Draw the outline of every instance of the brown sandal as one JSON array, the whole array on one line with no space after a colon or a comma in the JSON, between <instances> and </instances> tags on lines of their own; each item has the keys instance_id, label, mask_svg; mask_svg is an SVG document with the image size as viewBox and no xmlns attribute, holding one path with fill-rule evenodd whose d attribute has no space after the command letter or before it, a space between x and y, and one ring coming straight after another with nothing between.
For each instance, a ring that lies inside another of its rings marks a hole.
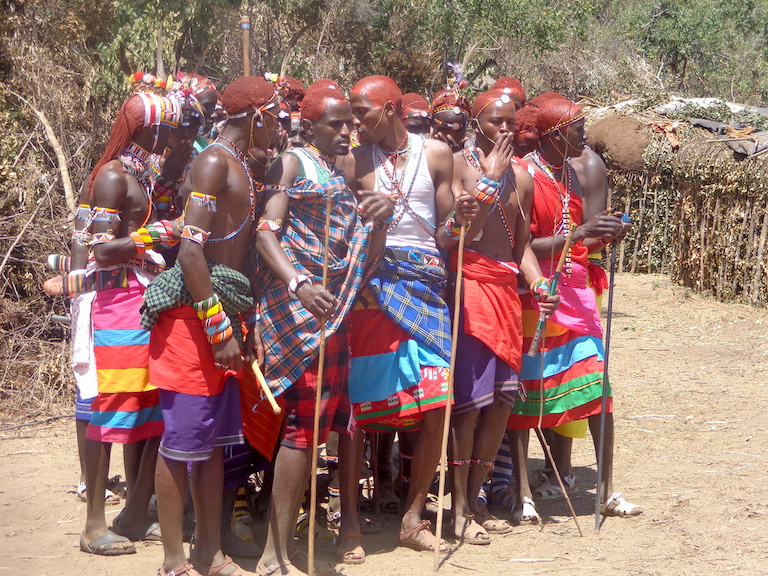
<instances>
[{"instance_id":1,"label":"brown sandal","mask_svg":"<svg viewBox=\"0 0 768 576\"><path fill-rule=\"evenodd\" d=\"M255 573L247 571L234 562L230 557L225 555L225 561L215 566L211 566L208 572L208 576L255 576Z\"/></svg>"},{"instance_id":2,"label":"brown sandal","mask_svg":"<svg viewBox=\"0 0 768 576\"><path fill-rule=\"evenodd\" d=\"M337 547L336 555L337 560L345 564L352 564L350 565L363 564L365 561L365 552L362 546L362 533L354 532L347 530L342 537L341 535ZM349 546L349 540L359 540L360 544L353 546ZM342 547L342 541L346 545Z\"/></svg>"},{"instance_id":3,"label":"brown sandal","mask_svg":"<svg viewBox=\"0 0 768 576\"><path fill-rule=\"evenodd\" d=\"M402 545L418 551L430 551L434 552L435 548L435 543L438 539L429 529L431 522L428 520L422 520L419 525L409 530L399 533L399 538ZM440 552L447 552L451 550L450 546L445 540L439 539Z\"/></svg>"},{"instance_id":4,"label":"brown sandal","mask_svg":"<svg viewBox=\"0 0 768 576\"><path fill-rule=\"evenodd\" d=\"M158 570L158 576L202 576L194 567L191 563L184 563L181 568L177 570L173 570L166 572L163 570L162 565Z\"/></svg>"}]
</instances>

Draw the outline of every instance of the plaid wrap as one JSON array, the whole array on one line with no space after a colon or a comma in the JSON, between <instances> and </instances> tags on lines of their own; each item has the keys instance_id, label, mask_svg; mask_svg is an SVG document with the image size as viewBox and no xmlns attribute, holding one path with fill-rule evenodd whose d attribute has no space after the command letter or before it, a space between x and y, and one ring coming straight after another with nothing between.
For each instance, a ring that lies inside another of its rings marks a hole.
<instances>
[{"instance_id":1,"label":"plaid wrap","mask_svg":"<svg viewBox=\"0 0 768 576\"><path fill-rule=\"evenodd\" d=\"M357 200L342 176L332 176L324 186L304 178L297 178L287 192L289 199L288 213L278 236L282 247L291 263L299 273L309 276L314 283L321 283L324 257L326 194L330 194L333 207L330 219L327 290L339 299L338 315L326 324L326 336L330 337L345 319L363 282L370 233L373 223L362 224L357 213ZM320 339L320 324L311 313L305 310L300 301L291 297L285 284L277 278L268 266L259 264L258 257L254 254L249 266L255 293L260 293L261 327L266 357L265 377L277 396L283 392L301 377L316 357Z\"/></svg>"},{"instance_id":2,"label":"plaid wrap","mask_svg":"<svg viewBox=\"0 0 768 576\"><path fill-rule=\"evenodd\" d=\"M354 420L347 387L349 377L350 355L349 330L347 325L342 325L326 343L326 357L322 385L318 443L326 443L330 431L351 435L354 430ZM313 436L315 397L318 381L317 377L318 358L315 358L310 366L293 386L289 387L282 396L285 408L286 420L285 434L281 444L293 448L305 449L312 446Z\"/></svg>"},{"instance_id":3,"label":"plaid wrap","mask_svg":"<svg viewBox=\"0 0 768 576\"><path fill-rule=\"evenodd\" d=\"M193 300L187 289L180 263L177 261L173 268L160 274L151 282L144 295L144 302L141 308L141 327L150 331L157 321L159 312L173 308L181 304L192 306ZM237 313L249 311L253 306L249 280L241 273L222 264L218 264L207 258L207 262L213 290L219 297L223 307L232 320L233 335L240 343L243 339L241 322L237 320Z\"/></svg>"},{"instance_id":4,"label":"plaid wrap","mask_svg":"<svg viewBox=\"0 0 768 576\"><path fill-rule=\"evenodd\" d=\"M396 324L408 333L413 338L441 356L446 362L450 362L450 352L451 348L449 310L442 296L446 286L447 273L443 267L429 264L420 264L396 259L386 252L369 284L369 288L380 309ZM439 257L438 253L420 249L409 249Z\"/></svg>"}]
</instances>

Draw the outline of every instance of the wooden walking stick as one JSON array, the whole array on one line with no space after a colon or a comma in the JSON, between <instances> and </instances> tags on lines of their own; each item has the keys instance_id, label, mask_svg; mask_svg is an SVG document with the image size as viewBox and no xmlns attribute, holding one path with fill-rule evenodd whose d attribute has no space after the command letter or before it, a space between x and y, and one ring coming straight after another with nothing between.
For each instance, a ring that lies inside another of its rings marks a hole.
<instances>
[{"instance_id":1,"label":"wooden walking stick","mask_svg":"<svg viewBox=\"0 0 768 576\"><path fill-rule=\"evenodd\" d=\"M608 369L611 332L614 286L616 263L616 244L614 240L611 246L611 254L609 278L608 306L607 311L605 337L604 364L602 383L602 392L600 422L600 429L598 447L597 476L597 486L595 502L595 532L599 533L600 529L600 517L603 464L603 456L605 441L605 418L607 402ZM622 215L622 221L626 223L630 223L629 215Z\"/></svg>"},{"instance_id":2,"label":"wooden walking stick","mask_svg":"<svg viewBox=\"0 0 768 576\"><path fill-rule=\"evenodd\" d=\"M434 561L433 570L438 571L440 563L440 547L443 519L442 502L444 498L447 462L447 453L450 425L456 356L461 303L461 293L464 249L466 228L462 223L458 244L456 283L454 295L454 306L449 374L447 385L447 396L448 400L445 411L441 447L439 471L438 497L437 504L438 508L436 522Z\"/></svg>"},{"instance_id":3,"label":"wooden walking stick","mask_svg":"<svg viewBox=\"0 0 768 576\"><path fill-rule=\"evenodd\" d=\"M314 576L315 521L317 505L317 475L315 469L318 457L319 423L322 393L323 375L325 360L326 337L325 328L325 320L321 320L320 331L320 338L314 412L312 453L310 467L311 472L310 491L310 505L308 523L308 576ZM325 231L322 282L323 289L327 289L328 263L330 231L331 193L328 189L326 196Z\"/></svg>"},{"instance_id":4,"label":"wooden walking stick","mask_svg":"<svg viewBox=\"0 0 768 576\"><path fill-rule=\"evenodd\" d=\"M241 19L242 39L243 67L243 76L251 76L250 49L250 17L244 14Z\"/></svg>"},{"instance_id":5,"label":"wooden walking stick","mask_svg":"<svg viewBox=\"0 0 768 576\"><path fill-rule=\"evenodd\" d=\"M541 361L541 398L539 404L539 417L535 431L550 462L562 493L580 536L583 534L572 504L565 487L549 445L544 438L542 428L544 398L543 397L544 359L542 354ZM572 244L576 225L571 225L550 285L549 294L555 294L568 252ZM541 310L539 317L536 330L527 355L534 358L538 352L540 342L546 328L546 314Z\"/></svg>"}]
</instances>

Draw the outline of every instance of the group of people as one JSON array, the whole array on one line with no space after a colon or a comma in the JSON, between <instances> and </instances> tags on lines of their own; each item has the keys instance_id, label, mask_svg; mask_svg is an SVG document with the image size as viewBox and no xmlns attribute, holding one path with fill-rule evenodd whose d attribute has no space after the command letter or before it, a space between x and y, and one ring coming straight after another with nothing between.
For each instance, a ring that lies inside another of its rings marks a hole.
<instances>
[{"instance_id":1,"label":"group of people","mask_svg":"<svg viewBox=\"0 0 768 576\"><path fill-rule=\"evenodd\" d=\"M82 187L69 258L51 258L62 274L47 282L46 291L72 297L73 361L78 388L77 418L88 514L79 545L84 552L106 555L132 554L136 540L161 539L165 555L160 575L250 575L222 551L222 519L232 512L223 457L244 442L240 417L259 408L242 400L259 395L247 371L257 362L285 414L273 453L272 484L265 546L256 569L261 575L306 573L307 556L295 546L297 518L311 473L315 400L319 394L319 444L338 432L338 478L341 513L336 556L346 564L366 561L357 504L365 431L383 437L399 432L403 512L399 535L400 544L419 550L449 550L448 543L432 531L424 510L438 464L446 406L452 402L448 459L455 540L481 546L513 526L488 512L487 501L504 502L515 524L540 521L533 496L554 497L577 485L570 461L571 440L605 425L601 509L604 515L632 516L643 512L612 488L613 423L610 399L602 417L603 345L597 298L607 283L599 263L605 243L621 239L628 230L619 213L608 209L605 164L585 146L584 115L577 105L558 93L545 93L529 101L520 82L504 77L472 101L452 87L437 93L431 104L382 75L363 78L346 94L336 82L324 78L306 88L293 78L242 77L219 92L208 78L182 74L167 82L136 73L133 94L122 104L104 153ZM124 444L127 497L125 508L108 528L104 511L110 445ZM527 472L528 430L543 427L552 457L532 491ZM448 394L451 362L451 311L460 306L453 398ZM185 503L188 487L195 512L194 547L185 554ZM527 355L540 313L548 318L543 338L533 357ZM550 293L550 281L568 239L557 293ZM452 299L461 261L461 300ZM155 493L159 525L147 513Z\"/></svg>"}]
</instances>

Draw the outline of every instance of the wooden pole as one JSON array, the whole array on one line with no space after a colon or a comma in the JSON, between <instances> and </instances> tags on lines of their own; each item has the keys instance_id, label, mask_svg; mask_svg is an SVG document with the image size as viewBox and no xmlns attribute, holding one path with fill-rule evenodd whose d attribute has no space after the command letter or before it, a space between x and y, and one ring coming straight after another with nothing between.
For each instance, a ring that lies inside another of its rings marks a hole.
<instances>
[{"instance_id":1,"label":"wooden pole","mask_svg":"<svg viewBox=\"0 0 768 576\"><path fill-rule=\"evenodd\" d=\"M310 502L308 530L308 576L314 576L315 526L315 520L317 505L317 475L315 470L318 456L319 430L319 423L321 403L326 341L325 320L321 320L317 378L317 386L315 394L312 453L310 465L311 474L310 491ZM326 200L324 254L322 280L322 288L327 289L328 264L330 233L331 191L326 191Z\"/></svg>"},{"instance_id":2,"label":"wooden pole","mask_svg":"<svg viewBox=\"0 0 768 576\"><path fill-rule=\"evenodd\" d=\"M259 366L258 361L254 360L251 366L257 381L261 388L262 392L272 408L274 414L279 415L282 411L281 407L277 403L273 394L266 381L264 376Z\"/></svg>"},{"instance_id":3,"label":"wooden pole","mask_svg":"<svg viewBox=\"0 0 768 576\"><path fill-rule=\"evenodd\" d=\"M445 494L445 486L447 462L447 454L450 424L457 346L459 321L461 309L461 290L463 270L463 258L466 228L462 223L458 246L456 282L454 296L454 305L451 348L449 375L447 385L447 403L444 417L440 458L436 525L434 559L433 570L438 571L440 564L440 548L443 520L442 502Z\"/></svg>"},{"instance_id":4,"label":"wooden pole","mask_svg":"<svg viewBox=\"0 0 768 576\"><path fill-rule=\"evenodd\" d=\"M250 47L250 17L244 14L241 19L242 41L243 63L243 76L251 76Z\"/></svg>"}]
</instances>

